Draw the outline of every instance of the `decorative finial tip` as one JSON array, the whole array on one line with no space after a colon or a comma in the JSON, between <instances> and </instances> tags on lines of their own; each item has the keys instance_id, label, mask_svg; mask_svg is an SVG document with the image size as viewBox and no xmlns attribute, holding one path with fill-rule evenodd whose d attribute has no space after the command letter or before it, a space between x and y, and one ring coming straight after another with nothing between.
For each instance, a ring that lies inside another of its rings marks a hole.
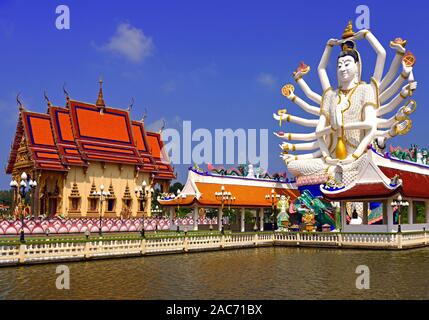
<instances>
[{"instance_id":1,"label":"decorative finial tip","mask_svg":"<svg viewBox=\"0 0 429 320\"><path fill-rule=\"evenodd\" d=\"M18 93L16 97L17 104L19 108L20 111L23 111L25 109L23 104L20 99L20 94L22 93Z\"/></svg>"},{"instance_id":2,"label":"decorative finial tip","mask_svg":"<svg viewBox=\"0 0 429 320\"><path fill-rule=\"evenodd\" d=\"M96 102L96 106L104 108L105 107L105 103L103 97L102 85L103 83L102 77L100 77L99 80L100 87L99 90L98 98Z\"/></svg>"},{"instance_id":3,"label":"decorative finial tip","mask_svg":"<svg viewBox=\"0 0 429 320\"><path fill-rule=\"evenodd\" d=\"M353 24L351 20L350 20L347 25L343 33L342 38L342 39L346 39L351 37L354 36L355 32L353 30Z\"/></svg>"}]
</instances>

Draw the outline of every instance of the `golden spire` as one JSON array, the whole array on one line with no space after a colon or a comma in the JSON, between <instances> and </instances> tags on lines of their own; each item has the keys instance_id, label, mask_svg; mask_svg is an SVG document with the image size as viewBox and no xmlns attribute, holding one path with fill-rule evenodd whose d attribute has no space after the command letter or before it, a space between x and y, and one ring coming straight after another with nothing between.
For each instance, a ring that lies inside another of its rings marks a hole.
<instances>
[{"instance_id":1,"label":"golden spire","mask_svg":"<svg viewBox=\"0 0 429 320\"><path fill-rule=\"evenodd\" d=\"M351 19L348 23L348 24L343 33L342 38L342 39L346 39L351 37L354 36L355 32L353 30L353 25Z\"/></svg>"},{"instance_id":2,"label":"golden spire","mask_svg":"<svg viewBox=\"0 0 429 320\"><path fill-rule=\"evenodd\" d=\"M101 107L103 108L105 107L105 103L103 98L103 94L102 87L103 81L101 77L100 77L99 81L100 87L97 102L96 100L96 105L97 107Z\"/></svg>"}]
</instances>

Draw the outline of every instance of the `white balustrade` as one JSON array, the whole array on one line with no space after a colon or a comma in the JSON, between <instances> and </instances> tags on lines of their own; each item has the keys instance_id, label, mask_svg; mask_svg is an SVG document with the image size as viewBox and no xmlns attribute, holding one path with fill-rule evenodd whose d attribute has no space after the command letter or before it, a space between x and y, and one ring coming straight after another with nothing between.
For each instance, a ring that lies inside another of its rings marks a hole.
<instances>
[{"instance_id":1,"label":"white balustrade","mask_svg":"<svg viewBox=\"0 0 429 320\"><path fill-rule=\"evenodd\" d=\"M252 247L262 245L286 245L299 246L303 245L366 248L399 248L428 245L428 238L425 232L381 233L334 233L304 232L298 233L276 232L274 233L243 233L220 235L199 235L179 236L151 237L144 239L108 239L101 240L93 239L87 242L78 242L75 238L74 242L56 242L50 239L39 243L17 244L5 242L0 245L0 265L74 259L85 259L93 257L107 257L180 252L198 250L209 250L236 247Z\"/></svg>"}]
</instances>

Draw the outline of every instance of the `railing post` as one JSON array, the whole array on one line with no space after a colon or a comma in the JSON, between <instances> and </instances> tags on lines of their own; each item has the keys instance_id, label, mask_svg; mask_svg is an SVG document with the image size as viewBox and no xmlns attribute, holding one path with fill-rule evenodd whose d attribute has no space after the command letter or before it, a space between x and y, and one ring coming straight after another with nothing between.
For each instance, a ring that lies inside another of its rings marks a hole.
<instances>
[{"instance_id":1,"label":"railing post","mask_svg":"<svg viewBox=\"0 0 429 320\"><path fill-rule=\"evenodd\" d=\"M19 249L18 261L20 264L25 262L25 258L27 257L25 257L26 245L24 244L20 244Z\"/></svg>"},{"instance_id":2,"label":"railing post","mask_svg":"<svg viewBox=\"0 0 429 320\"><path fill-rule=\"evenodd\" d=\"M275 244L275 239L276 241L275 237L275 233L273 232L271 237L272 241L272 245L274 246Z\"/></svg>"},{"instance_id":3,"label":"railing post","mask_svg":"<svg viewBox=\"0 0 429 320\"><path fill-rule=\"evenodd\" d=\"M223 249L225 244L225 236L223 233L221 236L220 245L220 249Z\"/></svg>"},{"instance_id":4,"label":"railing post","mask_svg":"<svg viewBox=\"0 0 429 320\"><path fill-rule=\"evenodd\" d=\"M255 233L254 238L254 245L257 246L258 239L258 235L259 234Z\"/></svg>"},{"instance_id":5,"label":"railing post","mask_svg":"<svg viewBox=\"0 0 429 320\"><path fill-rule=\"evenodd\" d=\"M424 231L424 244L427 245L427 238L426 231Z\"/></svg>"},{"instance_id":6,"label":"railing post","mask_svg":"<svg viewBox=\"0 0 429 320\"><path fill-rule=\"evenodd\" d=\"M340 233L338 233L338 238L337 236L338 241L337 239L338 243L338 246L341 247L342 245L342 234Z\"/></svg>"},{"instance_id":7,"label":"railing post","mask_svg":"<svg viewBox=\"0 0 429 320\"><path fill-rule=\"evenodd\" d=\"M398 233L397 234L397 245L398 249L402 249L402 233L400 232Z\"/></svg>"},{"instance_id":8,"label":"railing post","mask_svg":"<svg viewBox=\"0 0 429 320\"><path fill-rule=\"evenodd\" d=\"M297 243L296 243L298 247L300 243L300 232L298 232L297 235Z\"/></svg>"},{"instance_id":9,"label":"railing post","mask_svg":"<svg viewBox=\"0 0 429 320\"><path fill-rule=\"evenodd\" d=\"M141 248L140 246L141 255L145 255L146 253L146 240L144 237L141 241Z\"/></svg>"},{"instance_id":10,"label":"railing post","mask_svg":"<svg viewBox=\"0 0 429 320\"><path fill-rule=\"evenodd\" d=\"M87 259L90 257L90 250L91 242L87 241L86 243L85 241L84 252L84 258Z\"/></svg>"},{"instance_id":11,"label":"railing post","mask_svg":"<svg viewBox=\"0 0 429 320\"><path fill-rule=\"evenodd\" d=\"M188 252L189 248L188 247L188 238L186 234L184 237L183 248L185 252Z\"/></svg>"}]
</instances>

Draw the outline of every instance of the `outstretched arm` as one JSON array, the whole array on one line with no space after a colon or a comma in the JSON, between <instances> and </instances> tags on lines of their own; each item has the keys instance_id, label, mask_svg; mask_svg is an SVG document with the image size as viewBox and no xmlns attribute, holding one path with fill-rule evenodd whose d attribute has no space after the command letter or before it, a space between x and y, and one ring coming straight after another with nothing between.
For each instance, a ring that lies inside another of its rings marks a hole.
<instances>
[{"instance_id":1,"label":"outstretched arm","mask_svg":"<svg viewBox=\"0 0 429 320\"><path fill-rule=\"evenodd\" d=\"M398 91L405 80L409 79L410 75L412 71L412 67L406 67L403 62L403 70L399 76L397 78L386 90L382 91L381 90L380 98L380 102L383 103L393 96L394 93Z\"/></svg>"},{"instance_id":2,"label":"outstretched arm","mask_svg":"<svg viewBox=\"0 0 429 320\"><path fill-rule=\"evenodd\" d=\"M282 139L292 141L290 140L307 141L311 141L316 139L331 132L331 126L329 126L318 132L308 133L309 134L293 133L274 133L277 137L282 138Z\"/></svg>"},{"instance_id":3,"label":"outstretched arm","mask_svg":"<svg viewBox=\"0 0 429 320\"><path fill-rule=\"evenodd\" d=\"M312 141L314 142L295 144L285 143L285 142L280 145L282 149L284 152L293 151L298 150L296 151L309 150L314 150L319 148L319 145L317 141Z\"/></svg>"},{"instance_id":4,"label":"outstretched arm","mask_svg":"<svg viewBox=\"0 0 429 320\"><path fill-rule=\"evenodd\" d=\"M318 116L320 112L320 108L309 105L309 104L297 96L293 93L291 93L287 98L302 108L302 109L311 114L316 115Z\"/></svg>"},{"instance_id":5,"label":"outstretched arm","mask_svg":"<svg viewBox=\"0 0 429 320\"><path fill-rule=\"evenodd\" d=\"M280 120L295 123L303 126L310 127L316 127L318 123L318 120L314 119L307 119L290 115L291 114L283 114L279 115L277 114L273 114L274 118L279 121Z\"/></svg>"},{"instance_id":6,"label":"outstretched arm","mask_svg":"<svg viewBox=\"0 0 429 320\"><path fill-rule=\"evenodd\" d=\"M296 80L301 89L307 97L308 98L319 105L321 104L322 99L320 95L311 90L309 86L307 84L302 78L299 78Z\"/></svg>"},{"instance_id":7,"label":"outstretched arm","mask_svg":"<svg viewBox=\"0 0 429 320\"><path fill-rule=\"evenodd\" d=\"M381 81L383 73L386 57L386 52L382 45L380 43L372 33L368 30L359 30L354 37L356 40L366 38L371 46L375 51L377 55L377 58L374 71L373 78L377 81L378 85Z\"/></svg>"},{"instance_id":8,"label":"outstretched arm","mask_svg":"<svg viewBox=\"0 0 429 320\"><path fill-rule=\"evenodd\" d=\"M398 105L410 96L411 91L416 89L417 87L417 82L411 82L402 88L401 92L393 99L388 103L386 105L382 105L377 111L377 116L381 116L394 110L398 107Z\"/></svg>"},{"instance_id":9,"label":"outstretched arm","mask_svg":"<svg viewBox=\"0 0 429 320\"><path fill-rule=\"evenodd\" d=\"M330 58L333 46L339 44L339 41L335 39L330 39L328 41L318 67L318 73L323 91L324 91L331 86L330 84L329 77L328 77L326 69Z\"/></svg>"},{"instance_id":10,"label":"outstretched arm","mask_svg":"<svg viewBox=\"0 0 429 320\"><path fill-rule=\"evenodd\" d=\"M377 127L380 128L391 128L395 122L396 121L399 119L397 114L389 119L378 119L377 122Z\"/></svg>"},{"instance_id":11,"label":"outstretched arm","mask_svg":"<svg viewBox=\"0 0 429 320\"><path fill-rule=\"evenodd\" d=\"M388 85L390 84L398 70L401 64L402 59L405 53L405 49L403 45L402 44L395 41L391 41L390 43L390 47L396 49L396 53L388 72L383 79L380 84L380 91L382 91L387 88ZM403 42L405 46L405 44L407 42Z\"/></svg>"},{"instance_id":12,"label":"outstretched arm","mask_svg":"<svg viewBox=\"0 0 429 320\"><path fill-rule=\"evenodd\" d=\"M295 155L287 154L283 154L282 157L285 161L286 164L288 164L293 161L295 160L310 159L320 158L322 155L319 149L318 151L308 154Z\"/></svg>"}]
</instances>

